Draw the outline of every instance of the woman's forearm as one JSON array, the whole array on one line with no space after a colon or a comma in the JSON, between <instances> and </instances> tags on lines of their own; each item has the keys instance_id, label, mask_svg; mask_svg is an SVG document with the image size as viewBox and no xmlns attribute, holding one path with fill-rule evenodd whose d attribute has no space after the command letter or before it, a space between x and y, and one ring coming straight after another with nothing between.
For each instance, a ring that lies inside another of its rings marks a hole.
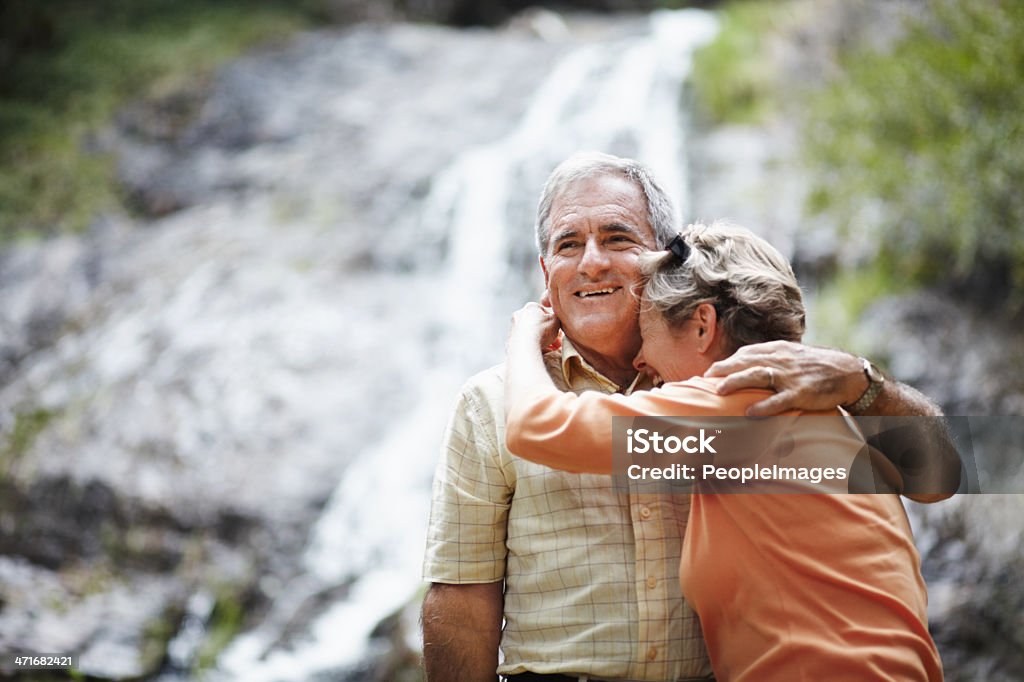
<instances>
[{"instance_id":1,"label":"woman's forearm","mask_svg":"<svg viewBox=\"0 0 1024 682\"><path fill-rule=\"evenodd\" d=\"M557 331L557 321L550 311L535 304L528 304L515 314L506 350L505 395L506 444L510 452L528 460L563 470L581 473L611 473L611 417L620 412L630 414L629 406L617 404L617 400L628 401L624 396L607 396L591 391L580 396L559 389L548 373L541 349L551 342Z\"/></svg>"},{"instance_id":2,"label":"woman's forearm","mask_svg":"<svg viewBox=\"0 0 1024 682\"><path fill-rule=\"evenodd\" d=\"M515 325L509 338L506 355L505 390L505 402L506 410L510 410L540 393L558 390L546 370L540 344L544 331L534 326Z\"/></svg>"},{"instance_id":3,"label":"woman's forearm","mask_svg":"<svg viewBox=\"0 0 1024 682\"><path fill-rule=\"evenodd\" d=\"M606 471L610 465L602 464L595 469L590 456L593 450L588 444L589 438L580 438L574 425L580 416L576 410L577 396L559 390L548 373L541 350L557 333L557 322L551 312L535 304L528 304L513 316L513 323L506 350L505 392L506 444L512 453L529 460L568 471Z\"/></svg>"}]
</instances>

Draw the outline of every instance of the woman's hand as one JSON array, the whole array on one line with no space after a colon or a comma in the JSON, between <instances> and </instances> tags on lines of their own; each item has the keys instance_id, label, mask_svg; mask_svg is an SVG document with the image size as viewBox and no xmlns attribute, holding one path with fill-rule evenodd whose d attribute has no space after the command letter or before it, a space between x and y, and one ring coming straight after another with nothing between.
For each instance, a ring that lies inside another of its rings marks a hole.
<instances>
[{"instance_id":1,"label":"woman's hand","mask_svg":"<svg viewBox=\"0 0 1024 682\"><path fill-rule=\"evenodd\" d=\"M521 403L526 403L540 391L556 391L545 366L543 351L557 341L560 324L550 308L531 301L513 314L512 324L506 349L505 406L508 412Z\"/></svg>"},{"instance_id":2,"label":"woman's hand","mask_svg":"<svg viewBox=\"0 0 1024 682\"><path fill-rule=\"evenodd\" d=\"M510 335L510 342L514 339L533 340L540 349L545 350L557 345L560 329L559 321L551 309L534 302L530 302L513 314Z\"/></svg>"}]
</instances>

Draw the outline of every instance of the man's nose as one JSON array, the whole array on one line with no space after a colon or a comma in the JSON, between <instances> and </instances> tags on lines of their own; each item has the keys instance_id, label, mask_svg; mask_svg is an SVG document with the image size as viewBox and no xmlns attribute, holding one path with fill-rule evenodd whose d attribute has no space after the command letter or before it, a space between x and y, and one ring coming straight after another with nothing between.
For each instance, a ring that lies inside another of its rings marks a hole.
<instances>
[{"instance_id":1,"label":"man's nose","mask_svg":"<svg viewBox=\"0 0 1024 682\"><path fill-rule=\"evenodd\" d=\"M585 244L583 253L578 267L579 271L589 277L593 278L607 270L610 266L610 262L606 249L593 239L589 239Z\"/></svg>"}]
</instances>

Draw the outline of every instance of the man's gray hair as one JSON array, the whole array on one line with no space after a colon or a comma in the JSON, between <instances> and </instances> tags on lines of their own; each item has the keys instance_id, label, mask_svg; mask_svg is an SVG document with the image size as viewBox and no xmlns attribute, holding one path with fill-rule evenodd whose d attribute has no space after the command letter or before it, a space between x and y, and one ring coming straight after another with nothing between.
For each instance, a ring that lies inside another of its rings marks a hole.
<instances>
[{"instance_id":1,"label":"man's gray hair","mask_svg":"<svg viewBox=\"0 0 1024 682\"><path fill-rule=\"evenodd\" d=\"M805 329L805 311L801 291L789 262L769 243L745 228L717 220L709 226L701 223L690 224L680 235L689 248L689 254L684 263L671 251L651 252L641 255L641 271L647 278L643 291L643 305L649 305L660 312L670 327L678 327L690 319L698 306L703 303L714 304L729 354L744 345L775 340L800 341Z\"/></svg>"},{"instance_id":2,"label":"man's gray hair","mask_svg":"<svg viewBox=\"0 0 1024 682\"><path fill-rule=\"evenodd\" d=\"M577 182L605 175L618 175L632 181L642 192L647 208L647 216L658 248L663 248L677 234L676 219L671 200L655 180L649 169L637 161L597 152L580 152L571 156L556 167L548 179L539 200L536 228L536 235L538 250L542 258L546 255L550 234L550 215L554 202L566 188Z\"/></svg>"}]
</instances>

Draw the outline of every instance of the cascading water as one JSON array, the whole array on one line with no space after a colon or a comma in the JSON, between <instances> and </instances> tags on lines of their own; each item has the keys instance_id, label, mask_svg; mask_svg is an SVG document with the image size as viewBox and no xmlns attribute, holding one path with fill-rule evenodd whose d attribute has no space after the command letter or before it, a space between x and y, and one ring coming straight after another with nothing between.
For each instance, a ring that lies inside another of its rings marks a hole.
<instances>
[{"instance_id":1,"label":"cascading water","mask_svg":"<svg viewBox=\"0 0 1024 682\"><path fill-rule=\"evenodd\" d=\"M732 218L761 231L785 253L812 264L843 260L843 238L833 224L807 225L801 209L808 179L791 162L797 137L793 120L703 129L699 139L685 139L679 93L693 47L714 32L713 18L700 12L558 17L540 10L492 32L399 23L315 31L247 56L167 96L130 104L91 142L116 159L120 178L142 215L104 215L85 233L3 246L0 258L0 479L0 650L74 652L90 679L235 680L387 679L418 650L413 622L431 475L449 406L463 378L501 359L510 312L540 289L531 227L537 195L549 171L568 154L585 147L640 158L652 166L686 218ZM931 623L951 679L1021 680L1021 495L984 495L912 510L930 592ZM874 340L870 355L956 413L1020 412L1019 335L968 304L926 291L873 304L852 335ZM820 59L803 41L833 10L813 3L792 54ZM212 670L203 670L227 635L245 626Z\"/></svg>"},{"instance_id":2,"label":"cascading water","mask_svg":"<svg viewBox=\"0 0 1024 682\"><path fill-rule=\"evenodd\" d=\"M344 597L322 612L295 646L274 647L291 610L285 606L261 628L240 637L222 656L220 670L224 676L249 682L308 679L318 671L352 669L364 654L368 637L376 624L412 599L420 585L419 573L432 472L449 404L463 379L498 359L509 314L529 295L530 287L514 269L510 253L528 248L530 210L545 176L562 158L579 149L596 149L639 158L652 167L681 211L685 206L687 180L683 158L683 124L679 108L681 87L694 49L714 35L714 17L696 10L653 13L645 30L636 35L582 44L564 56L537 88L519 124L501 140L464 150L433 182L418 223L420 235L442 235L449 248L439 269L436 306L428 312L437 328L429 355L435 360L423 368L420 391L409 414L393 416L381 438L362 449L347 470L314 529L303 561L309 573L283 593L291 605L338 585L349 585Z\"/></svg>"}]
</instances>

